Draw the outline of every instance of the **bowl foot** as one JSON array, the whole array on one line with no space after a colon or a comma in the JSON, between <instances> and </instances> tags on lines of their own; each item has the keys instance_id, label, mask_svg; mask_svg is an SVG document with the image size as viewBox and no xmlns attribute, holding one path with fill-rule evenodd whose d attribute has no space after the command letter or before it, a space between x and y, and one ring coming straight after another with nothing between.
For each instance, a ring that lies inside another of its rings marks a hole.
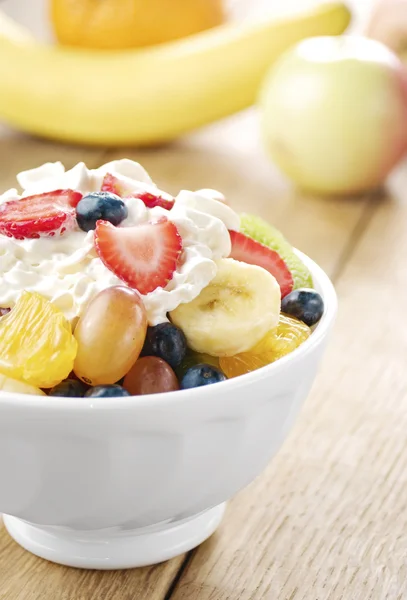
<instances>
[{"instance_id":1,"label":"bowl foot","mask_svg":"<svg viewBox=\"0 0 407 600\"><path fill-rule=\"evenodd\" d=\"M85 532L56 527L43 527L31 524L11 516L4 515L4 523L11 537L25 549L40 557L56 563L78 568L110 570L140 567L160 563L195 548L213 534L221 522L225 509L224 503L205 512L185 520L171 523L159 529L151 530L151 528L126 531L116 530L90 531Z\"/></svg>"}]
</instances>

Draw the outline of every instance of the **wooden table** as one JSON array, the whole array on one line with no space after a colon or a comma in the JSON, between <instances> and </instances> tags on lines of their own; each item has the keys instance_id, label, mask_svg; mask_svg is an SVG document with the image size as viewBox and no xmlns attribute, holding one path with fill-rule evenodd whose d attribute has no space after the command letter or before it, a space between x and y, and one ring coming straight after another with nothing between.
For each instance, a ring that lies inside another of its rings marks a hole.
<instances>
[{"instance_id":1,"label":"wooden table","mask_svg":"<svg viewBox=\"0 0 407 600\"><path fill-rule=\"evenodd\" d=\"M297 194L277 173L264 154L258 136L256 113L248 111L165 148L125 153L145 165L159 185L173 193L182 188L214 187L224 191L236 210L251 208L281 228L292 242L321 264L335 281L340 301L340 312L334 337L313 390L288 441L265 472L230 503L223 525L215 536L193 552L156 567L120 572L86 572L53 565L29 555L13 542L0 524L0 600L370 600L404 600L407 596L407 445L407 336L405 327L407 299L407 165L394 176L386 194L373 193L357 199L331 201ZM69 166L82 159L92 167L125 154L121 151L94 151L43 142L4 129L0 137L0 188L12 187L16 172L48 161L61 160Z\"/></svg>"}]
</instances>

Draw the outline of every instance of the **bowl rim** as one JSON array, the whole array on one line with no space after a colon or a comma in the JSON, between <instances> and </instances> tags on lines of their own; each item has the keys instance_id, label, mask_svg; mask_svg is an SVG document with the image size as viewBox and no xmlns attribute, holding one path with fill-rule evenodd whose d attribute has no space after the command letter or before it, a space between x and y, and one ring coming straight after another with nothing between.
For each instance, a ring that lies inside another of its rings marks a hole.
<instances>
[{"instance_id":1,"label":"bowl rim","mask_svg":"<svg viewBox=\"0 0 407 600\"><path fill-rule=\"evenodd\" d=\"M10 392L0 392L0 408L9 407L31 409L46 409L50 412L57 411L66 411L70 412L102 410L133 409L146 406L158 408L162 405L174 404L186 401L190 403L208 394L209 390L213 390L213 386L204 386L191 389L139 396L104 398L81 398L59 397L39 396ZM334 323L337 311L337 297L335 289L330 279L323 269L314 260L295 248L296 253L310 270L317 290L321 293L324 301L324 314L310 337L299 347L292 352L277 361L257 370L216 384L217 391L221 385L224 395L228 391L233 402L233 390L269 378L283 370L288 363L294 364L300 361L312 351L327 335ZM210 397L214 397L213 393L209 393Z\"/></svg>"}]
</instances>

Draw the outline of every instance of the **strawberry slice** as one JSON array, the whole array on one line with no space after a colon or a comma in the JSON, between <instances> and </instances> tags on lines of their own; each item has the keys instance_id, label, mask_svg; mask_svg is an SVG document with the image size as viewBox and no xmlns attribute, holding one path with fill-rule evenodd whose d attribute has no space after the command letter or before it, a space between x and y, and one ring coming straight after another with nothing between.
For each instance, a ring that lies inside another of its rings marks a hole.
<instances>
[{"instance_id":1,"label":"strawberry slice","mask_svg":"<svg viewBox=\"0 0 407 600\"><path fill-rule=\"evenodd\" d=\"M164 198L161 196L146 192L147 193L135 194L133 197L138 198L143 201L147 208L153 208L157 206L161 207L167 210L171 210L173 208L175 201L174 199L169 200Z\"/></svg>"},{"instance_id":2,"label":"strawberry slice","mask_svg":"<svg viewBox=\"0 0 407 600\"><path fill-rule=\"evenodd\" d=\"M277 252L239 232L229 230L232 246L230 257L236 260L250 264L260 266L272 274L280 285L282 298L293 290L294 282L292 274L284 261Z\"/></svg>"},{"instance_id":3,"label":"strawberry slice","mask_svg":"<svg viewBox=\"0 0 407 600\"><path fill-rule=\"evenodd\" d=\"M143 295L150 293L159 287L165 287L172 278L177 266L177 262L182 250L182 239L175 225L166 219L156 222L130 227L117 228L107 221L97 220L95 232L95 244L98 255L107 268L131 287L136 289Z\"/></svg>"},{"instance_id":4,"label":"strawberry slice","mask_svg":"<svg viewBox=\"0 0 407 600\"><path fill-rule=\"evenodd\" d=\"M116 177L108 173L105 176L102 184L101 191L111 192L122 198L137 198L143 201L148 208L152 208L159 206L167 210L171 210L174 205L175 199L166 199L161 196L147 192L136 192L127 187L125 183Z\"/></svg>"},{"instance_id":5,"label":"strawberry slice","mask_svg":"<svg viewBox=\"0 0 407 600\"><path fill-rule=\"evenodd\" d=\"M71 190L56 190L56 191L25 197L18 200L10 201L0 205L0 233L17 239L36 238L43 236L53 236L57 234L61 235L75 226L76 220L75 208L82 197L82 193Z\"/></svg>"},{"instance_id":6,"label":"strawberry slice","mask_svg":"<svg viewBox=\"0 0 407 600\"><path fill-rule=\"evenodd\" d=\"M102 184L101 191L109 192L117 195L122 198L126 196L131 195L131 191L126 187L125 183L120 180L116 177L108 173L104 177Z\"/></svg>"}]
</instances>

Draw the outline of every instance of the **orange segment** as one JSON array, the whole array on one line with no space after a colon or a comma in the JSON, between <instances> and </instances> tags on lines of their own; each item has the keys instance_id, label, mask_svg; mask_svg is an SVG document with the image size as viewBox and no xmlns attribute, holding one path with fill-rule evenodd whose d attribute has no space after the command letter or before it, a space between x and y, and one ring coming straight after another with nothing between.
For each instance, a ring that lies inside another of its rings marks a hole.
<instances>
[{"instance_id":1,"label":"orange segment","mask_svg":"<svg viewBox=\"0 0 407 600\"><path fill-rule=\"evenodd\" d=\"M51 12L51 19L57 39L61 44L73 46L102 49L124 49L158 44L190 35L221 24L225 19L223 0L50 0Z\"/></svg>"},{"instance_id":2,"label":"orange segment","mask_svg":"<svg viewBox=\"0 0 407 600\"><path fill-rule=\"evenodd\" d=\"M0 373L6 376L23 382L38 388L50 388L59 383L68 376L72 369L77 350L77 343L72 334L71 326L61 311L44 297L37 293L23 292L14 308L6 315L0 319Z\"/></svg>"},{"instance_id":3,"label":"orange segment","mask_svg":"<svg viewBox=\"0 0 407 600\"><path fill-rule=\"evenodd\" d=\"M279 323L276 329L271 331L249 352L239 354L232 357L220 357L220 366L224 373L230 378L242 375L258 369L267 365L290 353L298 347L310 336L311 332L310 328L302 322L281 313Z\"/></svg>"}]
</instances>

